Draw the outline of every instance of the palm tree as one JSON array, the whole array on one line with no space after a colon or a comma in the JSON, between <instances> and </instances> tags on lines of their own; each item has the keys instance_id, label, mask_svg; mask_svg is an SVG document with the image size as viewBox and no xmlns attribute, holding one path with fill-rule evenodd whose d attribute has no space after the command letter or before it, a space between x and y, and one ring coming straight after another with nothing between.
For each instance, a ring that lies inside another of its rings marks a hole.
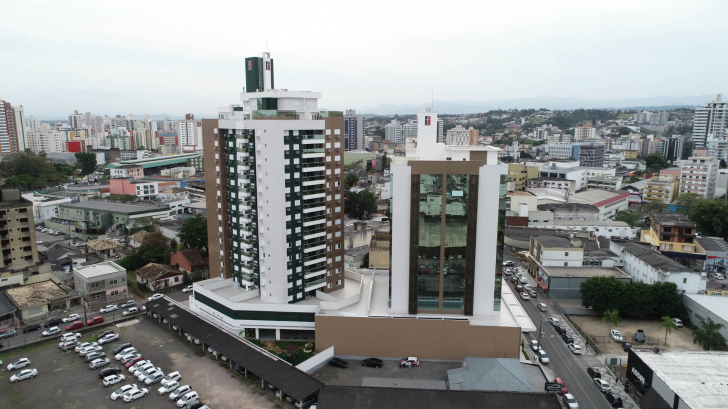
<instances>
[{"instance_id":1,"label":"palm tree","mask_svg":"<svg viewBox=\"0 0 728 409\"><path fill-rule=\"evenodd\" d=\"M608 309L610 310L605 310L603 314L603 322L609 322L610 324L610 332L611 334L612 324L616 326L621 322L621 319L619 315L619 311L616 309Z\"/></svg>"},{"instance_id":2,"label":"palm tree","mask_svg":"<svg viewBox=\"0 0 728 409\"><path fill-rule=\"evenodd\" d=\"M661 319L660 328L664 327L666 331L665 344L666 346L667 340L667 336L668 332L671 333L673 329L677 329L677 327L672 317L667 316L663 316Z\"/></svg>"},{"instance_id":3,"label":"palm tree","mask_svg":"<svg viewBox=\"0 0 728 409\"><path fill-rule=\"evenodd\" d=\"M701 322L699 328L693 332L693 343L701 345L704 349L708 351L711 349L718 350L722 349L726 342L725 338L719 331L724 328L724 324L715 323L711 318L707 318L705 321Z\"/></svg>"}]
</instances>

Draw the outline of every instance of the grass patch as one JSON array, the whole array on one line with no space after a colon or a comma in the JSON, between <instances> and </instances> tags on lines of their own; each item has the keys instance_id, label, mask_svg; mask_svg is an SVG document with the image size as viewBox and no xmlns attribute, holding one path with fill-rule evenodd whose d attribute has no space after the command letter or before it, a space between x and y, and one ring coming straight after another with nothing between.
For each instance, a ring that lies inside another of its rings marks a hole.
<instances>
[{"instance_id":1,"label":"grass patch","mask_svg":"<svg viewBox=\"0 0 728 409\"><path fill-rule=\"evenodd\" d=\"M294 365L302 362L310 358L315 355L315 350L309 353L303 351L306 341L284 341L262 340L264 341L256 340L250 340L251 342ZM296 357L292 360L285 354L289 347L296 348Z\"/></svg>"}]
</instances>

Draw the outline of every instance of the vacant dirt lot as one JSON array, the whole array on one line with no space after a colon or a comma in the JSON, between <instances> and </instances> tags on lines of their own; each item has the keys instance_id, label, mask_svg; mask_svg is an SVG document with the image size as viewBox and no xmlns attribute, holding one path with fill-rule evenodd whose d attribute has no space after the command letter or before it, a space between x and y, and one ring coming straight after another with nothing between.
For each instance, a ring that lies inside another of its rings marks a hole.
<instances>
[{"instance_id":1,"label":"vacant dirt lot","mask_svg":"<svg viewBox=\"0 0 728 409\"><path fill-rule=\"evenodd\" d=\"M621 332L625 340L634 344L633 340L636 329L643 329L647 337L646 347L657 345L668 350L685 351L702 350L699 346L692 343L692 330L685 327L674 330L667 337L667 344L665 344L665 329L659 327L659 321L651 321L624 319L619 325L613 328ZM622 345L613 341L609 335L609 323L603 323L601 317L591 316L570 316L581 328L585 332L593 338L597 343L600 355L625 355Z\"/></svg>"}]
</instances>

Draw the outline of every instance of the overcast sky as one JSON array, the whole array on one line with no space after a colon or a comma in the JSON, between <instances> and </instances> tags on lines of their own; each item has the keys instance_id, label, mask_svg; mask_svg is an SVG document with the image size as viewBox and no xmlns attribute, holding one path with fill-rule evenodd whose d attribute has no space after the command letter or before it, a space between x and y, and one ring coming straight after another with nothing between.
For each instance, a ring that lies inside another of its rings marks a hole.
<instances>
[{"instance_id":1,"label":"overcast sky","mask_svg":"<svg viewBox=\"0 0 728 409\"><path fill-rule=\"evenodd\" d=\"M323 92L322 107L341 110L352 107L361 111L379 105L429 102L433 85L437 101L471 101L533 97L574 97L584 99L603 99L714 94L727 89L728 51L724 34L728 1L470 1L242 1L57 1L1 0L0 97L26 108L26 115L61 118L76 109L101 114L214 114L217 107L239 101L238 93L244 84L244 57L257 56L268 47L275 61L276 87Z\"/></svg>"}]
</instances>

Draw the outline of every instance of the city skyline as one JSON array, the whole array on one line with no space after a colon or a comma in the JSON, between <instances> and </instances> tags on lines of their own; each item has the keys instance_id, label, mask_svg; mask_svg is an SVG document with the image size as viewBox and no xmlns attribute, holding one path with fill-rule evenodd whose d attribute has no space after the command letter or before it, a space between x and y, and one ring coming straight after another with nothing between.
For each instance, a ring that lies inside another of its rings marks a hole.
<instances>
[{"instance_id":1,"label":"city skyline","mask_svg":"<svg viewBox=\"0 0 728 409\"><path fill-rule=\"evenodd\" d=\"M170 8L168 3L143 4L144 14L133 4L95 4L79 2L72 5L43 4L27 14L32 2L4 6L9 18L0 33L11 39L0 54L8 62L0 84L0 97L25 107L28 114L41 118L63 118L76 109L96 114L137 113L180 115L189 112L205 116L216 108L237 100L244 84L243 58L267 48L285 65L300 64L299 69L280 75L278 88L319 90L326 96L321 105L329 109L354 109L364 114L383 104L418 105L434 99L440 103L534 98L600 100L667 96L714 95L727 89L725 76L720 75L722 55L710 51L721 45L709 30L719 24L724 4L695 2L688 8L678 4L647 3L616 5L593 5L587 10L573 2L561 2L555 7L535 2L512 5L459 2L438 8L396 4L371 3L320 7L312 22L329 26L331 34L296 32L297 20L311 5L281 2L276 18L245 21L245 36L234 37L241 15L264 13L270 5L219 3ZM29 33L28 26L45 27ZM202 19L203 15L216 15L216 19ZM347 19L355 10L358 19Z\"/></svg>"}]
</instances>

